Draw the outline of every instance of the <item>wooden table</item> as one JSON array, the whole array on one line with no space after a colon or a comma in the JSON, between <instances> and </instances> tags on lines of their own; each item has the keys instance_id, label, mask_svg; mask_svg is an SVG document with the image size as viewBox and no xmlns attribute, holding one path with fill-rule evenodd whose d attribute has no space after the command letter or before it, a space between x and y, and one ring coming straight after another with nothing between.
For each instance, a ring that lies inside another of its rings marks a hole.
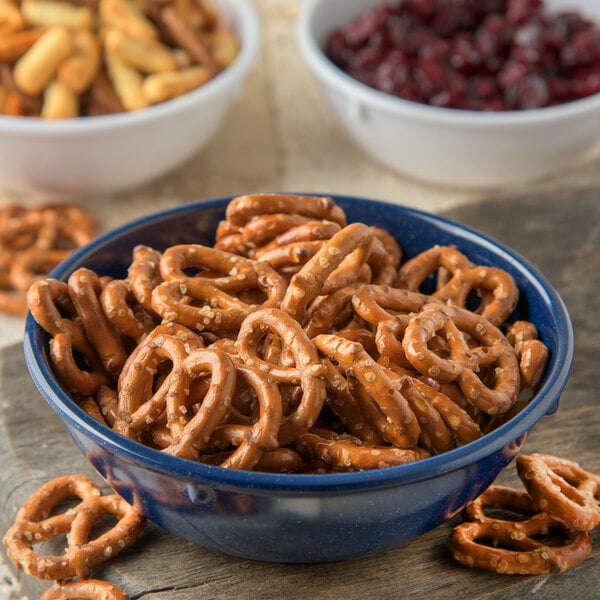
<instances>
[{"instance_id":1,"label":"wooden table","mask_svg":"<svg viewBox=\"0 0 600 600\"><path fill-rule=\"evenodd\" d=\"M452 560L444 543L455 520L400 548L360 560L322 565L286 565L251 562L217 554L182 541L151 524L133 547L93 573L125 588L133 598L158 598L162 600L229 599L319 599L408 598L515 599L530 595L537 600L576 597L580 600L596 598L600 583L600 531L593 532L593 552L580 567L558 575L525 577L499 575L465 568ZM518 198L503 197L450 210L449 215L494 235L533 261L560 291L572 315L576 336L576 356L572 376L555 415L544 418L532 432L523 452L544 451L566 457L600 473L600 403L597 392L600 339L598 292L600 288L600 205L595 191ZM61 424L34 389L26 371L19 343L4 349L1 354L0 454L3 458L0 492L0 530L6 530L18 506L43 482L62 473L81 472L95 476L64 431ZM34 599L49 585L26 576L21 577L22 591ZM501 483L520 485L512 467L500 476Z\"/></svg>"}]
</instances>

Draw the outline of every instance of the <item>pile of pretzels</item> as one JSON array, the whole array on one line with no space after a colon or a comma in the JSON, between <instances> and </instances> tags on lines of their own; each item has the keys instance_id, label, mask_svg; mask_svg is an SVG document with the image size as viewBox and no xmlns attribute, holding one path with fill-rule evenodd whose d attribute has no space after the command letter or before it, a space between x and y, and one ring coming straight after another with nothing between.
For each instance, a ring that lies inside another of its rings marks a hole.
<instances>
[{"instance_id":1,"label":"pile of pretzels","mask_svg":"<svg viewBox=\"0 0 600 600\"><path fill-rule=\"evenodd\" d=\"M0 207L0 312L24 317L27 312L26 293L32 283L46 277L52 269L65 259L72 251L91 241L96 234L97 226L95 218L86 210L74 204L62 203L27 206L16 203L10 203Z\"/></svg>"},{"instance_id":2,"label":"pile of pretzels","mask_svg":"<svg viewBox=\"0 0 600 600\"><path fill-rule=\"evenodd\" d=\"M203 0L1 0L0 5L0 114L60 119L138 110L182 95L206 83L229 65L238 53L239 43L234 33L223 25L215 8Z\"/></svg>"},{"instance_id":3,"label":"pile of pretzels","mask_svg":"<svg viewBox=\"0 0 600 600\"><path fill-rule=\"evenodd\" d=\"M186 459L237 469L298 473L328 473L383 468L423 459L471 442L507 421L533 397L544 373L549 353L531 322L508 320L518 301L518 290L510 274L493 266L475 264L456 247L435 247L404 260L401 246L387 230L361 223L348 223L343 209L328 197L285 194L251 194L231 199L212 246L189 243L158 250L144 245L136 246L125 278L109 278L81 266L64 281L45 279L34 283L26 294L32 315L50 336L49 356L56 376L83 410L122 435L163 452Z\"/></svg>"}]
</instances>

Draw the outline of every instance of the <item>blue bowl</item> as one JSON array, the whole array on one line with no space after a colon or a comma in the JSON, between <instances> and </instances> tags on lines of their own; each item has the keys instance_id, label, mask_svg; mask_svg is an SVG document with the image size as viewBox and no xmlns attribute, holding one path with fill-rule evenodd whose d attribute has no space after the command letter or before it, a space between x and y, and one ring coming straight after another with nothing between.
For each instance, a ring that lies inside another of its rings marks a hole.
<instances>
[{"instance_id":1,"label":"blue bowl","mask_svg":"<svg viewBox=\"0 0 600 600\"><path fill-rule=\"evenodd\" d=\"M406 465L365 472L301 475L238 471L189 461L165 454L125 438L95 421L77 406L53 375L48 354L49 338L29 314L26 325L25 352L27 365L37 389L63 422L73 440L107 484L128 501L138 506L152 521L176 535L207 548L243 558L286 563L310 563L351 559L399 546L445 522L488 487L519 452L529 432L543 416L555 411L571 370L574 344L571 322L561 298L542 275L521 256L488 237L461 224L417 210L366 199L336 196L335 200L345 210L349 220L386 227L399 238L406 256L411 256L434 245L456 244L473 262L497 266L510 272L520 289L520 300L514 317L533 321L550 352L550 361L540 389L533 401L514 418L482 438L449 452ZM124 278L134 245L145 244L161 250L178 243L214 244L214 233L231 197L185 204L138 219L101 236L71 255L50 275L65 281L73 270L85 266L101 274Z\"/></svg>"}]
</instances>

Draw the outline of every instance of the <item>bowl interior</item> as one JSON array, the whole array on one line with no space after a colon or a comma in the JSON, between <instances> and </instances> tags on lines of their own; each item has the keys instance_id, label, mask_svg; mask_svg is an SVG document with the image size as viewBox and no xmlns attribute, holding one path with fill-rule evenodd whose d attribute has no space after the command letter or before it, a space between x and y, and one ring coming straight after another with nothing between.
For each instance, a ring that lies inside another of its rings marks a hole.
<instances>
[{"instance_id":1,"label":"bowl interior","mask_svg":"<svg viewBox=\"0 0 600 600\"><path fill-rule=\"evenodd\" d=\"M551 356L544 382L534 400L512 420L478 440L449 452L407 465L368 472L327 475L288 475L232 471L171 457L121 437L92 419L79 409L53 377L48 356L48 337L29 314L26 327L26 347L30 348L28 366L36 384L54 409L105 444L117 445L119 450L139 460L148 461L165 473L195 473L204 478L235 484L293 489L332 489L341 486L386 485L392 480L414 480L431 478L449 468L458 468L502 447L530 429L543 415L556 410L560 393L566 382L572 361L573 337L570 320L562 300L543 276L522 257L485 235L447 219L420 211L386 203L344 196L333 197L346 212L349 222L358 221L387 228L397 237L407 258L435 245L456 244L473 262L497 266L511 272L520 290L520 300L513 318L531 320L538 326L540 337L549 348ZM213 246L216 227L223 216L230 197L182 205L144 217L101 236L76 252L53 271L50 276L65 280L72 271L83 265L102 275L123 279L130 263L132 249L140 243L161 250L179 243L199 243Z\"/></svg>"}]
</instances>

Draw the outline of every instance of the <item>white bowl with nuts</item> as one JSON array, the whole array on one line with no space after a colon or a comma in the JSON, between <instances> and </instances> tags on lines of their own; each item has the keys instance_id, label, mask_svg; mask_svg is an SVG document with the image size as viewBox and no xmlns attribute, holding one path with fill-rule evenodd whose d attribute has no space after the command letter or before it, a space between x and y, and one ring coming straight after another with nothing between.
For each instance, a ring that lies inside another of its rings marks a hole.
<instances>
[{"instance_id":1,"label":"white bowl with nuts","mask_svg":"<svg viewBox=\"0 0 600 600\"><path fill-rule=\"evenodd\" d=\"M169 0L99 0L95 2L24 0L19 4L3 0L0 4L0 189L5 191L40 192L55 195L87 195L120 192L167 174L190 158L213 137L221 125L257 57L261 38L259 18L251 0L221 0L215 4L197 0L176 3Z\"/></svg>"}]
</instances>

